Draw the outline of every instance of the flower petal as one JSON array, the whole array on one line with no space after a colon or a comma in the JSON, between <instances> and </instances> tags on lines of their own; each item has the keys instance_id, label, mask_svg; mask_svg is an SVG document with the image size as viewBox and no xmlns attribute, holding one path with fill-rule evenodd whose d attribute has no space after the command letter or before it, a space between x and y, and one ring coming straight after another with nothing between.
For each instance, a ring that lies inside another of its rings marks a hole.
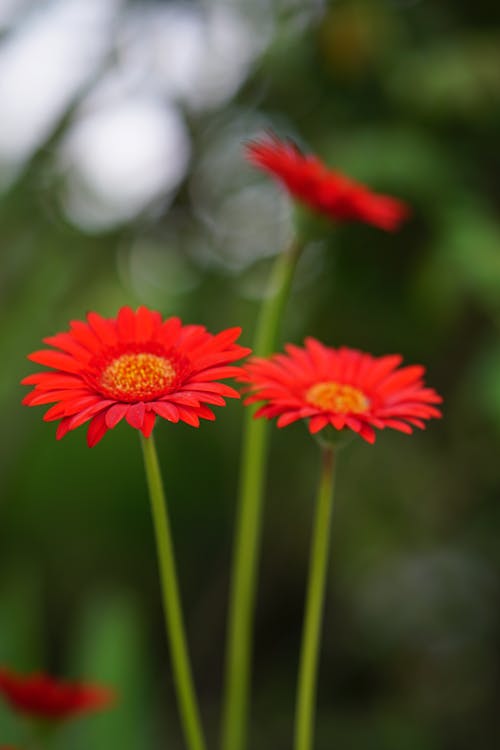
<instances>
[{"instance_id":1,"label":"flower petal","mask_svg":"<svg viewBox=\"0 0 500 750\"><path fill-rule=\"evenodd\" d=\"M100 413L92 419L89 425L87 433L87 443L89 448L94 447L103 437L106 433L108 429L105 422L105 417L103 413Z\"/></svg>"},{"instance_id":2,"label":"flower petal","mask_svg":"<svg viewBox=\"0 0 500 750\"><path fill-rule=\"evenodd\" d=\"M129 405L125 417L129 425L137 429L142 429L146 412L145 408L145 404L142 402L138 402L140 403Z\"/></svg>"}]
</instances>

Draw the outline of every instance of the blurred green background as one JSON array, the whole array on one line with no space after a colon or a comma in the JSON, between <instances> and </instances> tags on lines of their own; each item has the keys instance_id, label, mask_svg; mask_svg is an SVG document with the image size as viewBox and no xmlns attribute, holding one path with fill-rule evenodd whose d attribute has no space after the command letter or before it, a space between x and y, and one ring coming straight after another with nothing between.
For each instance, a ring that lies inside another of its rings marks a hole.
<instances>
[{"instance_id":1,"label":"blurred green background","mask_svg":"<svg viewBox=\"0 0 500 750\"><path fill-rule=\"evenodd\" d=\"M241 324L248 346L272 259L292 232L291 205L278 187L243 163L242 142L270 127L378 190L404 198L414 207L412 220L395 236L361 225L332 226L323 241L310 243L299 267L282 338L300 343L306 334L380 354L395 352L428 366L428 382L445 395L444 420L413 436L383 433L374 447L358 442L341 456L320 676L317 750L490 750L499 747L500 639L500 227L499 223L500 9L488 0L357 0L327 3L301 0L190 3L113 0L5 0L0 5L0 444L0 663L21 671L44 670L113 684L122 698L114 711L66 726L54 747L59 750L183 748L163 631L153 538L137 434L122 424L90 452L82 428L56 443L53 424L42 423L42 409L23 409L20 379L34 369L24 356L89 309L112 316L121 304L146 305L215 330ZM156 429L169 498L192 656L211 742L218 734L227 595L242 414L241 404L232 403L199 430L163 423ZM251 749L286 750L291 746L294 689L318 454L302 425L273 433L258 607ZM0 706L0 742L21 742L24 729Z\"/></svg>"}]
</instances>

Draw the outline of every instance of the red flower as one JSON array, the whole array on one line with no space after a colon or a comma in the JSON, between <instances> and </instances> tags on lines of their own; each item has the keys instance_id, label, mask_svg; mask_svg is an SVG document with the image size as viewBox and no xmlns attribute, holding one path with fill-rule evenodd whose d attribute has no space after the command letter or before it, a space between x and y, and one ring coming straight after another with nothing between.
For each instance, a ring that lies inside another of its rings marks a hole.
<instances>
[{"instance_id":1,"label":"red flower","mask_svg":"<svg viewBox=\"0 0 500 750\"><path fill-rule=\"evenodd\" d=\"M318 213L326 214L330 219L358 221L374 225L388 231L395 231L409 215L409 208L404 202L388 196L373 193L366 187L349 179L341 174L328 169L320 160L311 155L304 156L293 143L280 141L275 135L267 138L250 142L246 147L246 157L253 165L269 173L282 182L293 197Z\"/></svg>"},{"instance_id":2,"label":"red flower","mask_svg":"<svg viewBox=\"0 0 500 750\"><path fill-rule=\"evenodd\" d=\"M245 367L243 380L250 383L252 394L245 403L266 402L255 415L270 418L278 417L277 426L282 427L300 419L308 419L311 435L330 425L336 430L351 429L371 444L375 441L375 428L389 427L407 433L412 433L412 425L424 429L424 420L442 415L434 405L442 402L441 397L432 389L425 387L423 381L424 367L416 365L399 368L402 358L399 354L377 357L348 348L332 349L311 338L307 338L304 349L290 344L286 346L287 354L276 354L270 359L252 358Z\"/></svg>"},{"instance_id":3,"label":"red flower","mask_svg":"<svg viewBox=\"0 0 500 750\"><path fill-rule=\"evenodd\" d=\"M35 717L56 720L68 719L78 714L95 711L106 708L116 699L112 691L99 686L59 682L44 674L35 674L27 676L21 676L2 668L0 672L0 693L15 711Z\"/></svg>"},{"instance_id":4,"label":"red flower","mask_svg":"<svg viewBox=\"0 0 500 750\"><path fill-rule=\"evenodd\" d=\"M239 397L238 391L216 380L237 375L241 369L228 364L248 354L250 350L234 343L242 331L233 327L213 336L201 325L183 325L175 316L164 321L159 313L140 307L135 313L128 307L122 307L115 319L105 319L95 313L88 313L87 323L73 320L70 331L43 340L54 348L37 351L29 355L28 359L55 370L27 376L22 383L36 386L22 401L28 405L55 403L43 416L46 421L60 420L56 435L59 440L68 432L90 420L87 436L88 445L92 447L123 418L147 437L151 434L157 415L171 422L183 421L198 428L200 418L214 420L215 416L206 404L224 406L224 397Z\"/></svg>"}]
</instances>

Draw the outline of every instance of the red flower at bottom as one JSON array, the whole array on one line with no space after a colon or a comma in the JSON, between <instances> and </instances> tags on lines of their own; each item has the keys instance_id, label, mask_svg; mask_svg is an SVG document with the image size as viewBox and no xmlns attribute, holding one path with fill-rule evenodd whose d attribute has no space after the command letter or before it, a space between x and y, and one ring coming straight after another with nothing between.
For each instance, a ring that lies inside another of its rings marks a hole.
<instances>
[{"instance_id":1,"label":"red flower at bottom","mask_svg":"<svg viewBox=\"0 0 500 750\"><path fill-rule=\"evenodd\" d=\"M115 694L110 690L100 686L57 681L46 674L34 674L26 676L21 676L3 668L0 671L0 693L11 707L18 712L39 718L58 720L68 719L80 714L104 709L110 706L115 700Z\"/></svg>"},{"instance_id":2,"label":"red flower at bottom","mask_svg":"<svg viewBox=\"0 0 500 750\"><path fill-rule=\"evenodd\" d=\"M283 427L301 419L309 420L309 431L313 434L329 426L337 430L350 429L371 444L375 441L375 428L391 428L410 434L413 427L425 428L424 420L442 415L434 405L443 401L433 389L425 387L423 381L424 368L418 365L398 368L403 358L399 355L377 357L344 347L337 349L329 348L312 338L307 338L303 349L290 344L286 348L287 354L276 354L270 359L252 358L244 368L245 374L242 379L250 384L252 395L247 398L246 403L265 402L255 415L270 418L278 417L277 426Z\"/></svg>"}]
</instances>

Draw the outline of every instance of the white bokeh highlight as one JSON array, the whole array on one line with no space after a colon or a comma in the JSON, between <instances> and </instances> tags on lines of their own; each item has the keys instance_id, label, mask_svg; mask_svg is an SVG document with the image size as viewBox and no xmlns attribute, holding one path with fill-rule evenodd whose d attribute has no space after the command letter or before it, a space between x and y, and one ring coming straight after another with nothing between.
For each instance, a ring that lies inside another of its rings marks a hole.
<instances>
[{"instance_id":1,"label":"white bokeh highlight","mask_svg":"<svg viewBox=\"0 0 500 750\"><path fill-rule=\"evenodd\" d=\"M159 2L130 3L125 0L4 0L0 0L0 27L3 21L6 33L0 40L0 192L8 189L28 165L36 152L47 144L41 165L46 178L57 180L62 208L68 219L87 231L99 231L132 220L144 210L164 210L171 202L188 169L191 147L183 112L197 118L222 106L236 94L252 69L253 64L271 40L274 29L273 9L264 2L248 5L243 2L219 0L207 3ZM62 133L53 138L62 123Z\"/></svg>"},{"instance_id":2,"label":"white bokeh highlight","mask_svg":"<svg viewBox=\"0 0 500 750\"><path fill-rule=\"evenodd\" d=\"M138 213L154 199L161 196L165 199L179 185L187 170L190 153L190 141L183 121L176 109L153 98L131 97L80 118L69 132L61 150L62 168L66 175L67 183L66 208L72 220L89 228L99 229L116 223Z\"/></svg>"},{"instance_id":3,"label":"white bokeh highlight","mask_svg":"<svg viewBox=\"0 0 500 750\"><path fill-rule=\"evenodd\" d=\"M77 92L100 63L108 48L112 22L120 0L59 0L48 4L40 4L7 39L0 48L0 161L7 175L17 170L49 135L67 109Z\"/></svg>"},{"instance_id":4,"label":"white bokeh highlight","mask_svg":"<svg viewBox=\"0 0 500 750\"><path fill-rule=\"evenodd\" d=\"M272 34L271 16L259 14L258 19L243 14L236 3L214 2L203 5L173 2L165 5L145 5L130 13L124 22L121 38L122 68L130 67L136 72L141 70L151 86L155 86L164 94L180 101L192 110L209 109L220 105L234 95L247 76L254 61L269 42Z\"/></svg>"}]
</instances>

